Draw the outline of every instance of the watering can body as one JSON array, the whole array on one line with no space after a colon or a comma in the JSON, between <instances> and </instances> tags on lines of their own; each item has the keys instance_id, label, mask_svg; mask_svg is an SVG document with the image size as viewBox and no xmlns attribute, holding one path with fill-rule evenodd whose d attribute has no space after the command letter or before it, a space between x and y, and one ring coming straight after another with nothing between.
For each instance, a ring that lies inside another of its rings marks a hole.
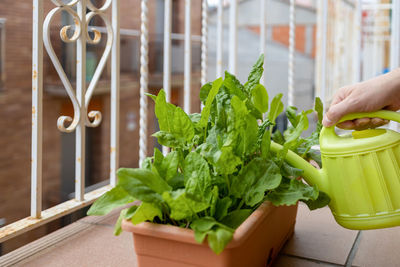
<instances>
[{"instance_id":1,"label":"watering can body","mask_svg":"<svg viewBox=\"0 0 400 267\"><path fill-rule=\"evenodd\" d=\"M318 170L313 167L294 153L290 151L285 159L294 166L304 170L304 178L310 185L317 185L319 189L327 193L331 199L329 206L337 222L345 228L361 230L400 226L400 133L387 129L371 129L360 131L354 131L350 134L339 136L334 132L334 127L323 128L320 134L320 145L322 164L322 169ZM341 121L364 117L377 117L400 122L400 114L390 111L378 111L376 112L351 114L343 117ZM276 144L273 144L272 150L277 150Z\"/></svg>"}]
</instances>

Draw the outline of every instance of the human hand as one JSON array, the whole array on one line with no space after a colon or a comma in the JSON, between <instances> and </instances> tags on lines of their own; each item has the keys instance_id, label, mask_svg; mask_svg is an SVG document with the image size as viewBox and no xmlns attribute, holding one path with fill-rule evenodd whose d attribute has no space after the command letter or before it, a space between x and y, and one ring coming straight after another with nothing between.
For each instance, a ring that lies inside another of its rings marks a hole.
<instances>
[{"instance_id":1,"label":"human hand","mask_svg":"<svg viewBox=\"0 0 400 267\"><path fill-rule=\"evenodd\" d=\"M340 88L335 95L328 111L324 116L323 124L326 128L334 125L346 114L357 112L368 112L386 109L396 111L400 108L400 69L397 69L391 72L360 83ZM378 127L387 123L389 121L379 118L362 118L338 123L337 127L344 129L351 129L360 130Z\"/></svg>"}]
</instances>

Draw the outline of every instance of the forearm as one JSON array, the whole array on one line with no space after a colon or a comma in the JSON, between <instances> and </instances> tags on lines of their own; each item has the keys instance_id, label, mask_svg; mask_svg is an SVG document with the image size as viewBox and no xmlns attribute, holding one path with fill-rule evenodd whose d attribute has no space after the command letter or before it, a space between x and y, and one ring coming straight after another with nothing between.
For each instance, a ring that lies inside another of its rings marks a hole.
<instances>
[{"instance_id":1,"label":"forearm","mask_svg":"<svg viewBox=\"0 0 400 267\"><path fill-rule=\"evenodd\" d=\"M397 68L382 76L387 87L390 92L390 96L393 97L399 96L400 99L400 68Z\"/></svg>"}]
</instances>

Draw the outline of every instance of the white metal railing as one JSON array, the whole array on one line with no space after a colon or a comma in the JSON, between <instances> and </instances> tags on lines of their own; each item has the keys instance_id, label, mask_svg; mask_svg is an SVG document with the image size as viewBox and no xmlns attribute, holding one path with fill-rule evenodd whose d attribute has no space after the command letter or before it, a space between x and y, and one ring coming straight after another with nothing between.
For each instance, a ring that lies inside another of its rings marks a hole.
<instances>
[{"instance_id":1,"label":"white metal railing","mask_svg":"<svg viewBox=\"0 0 400 267\"><path fill-rule=\"evenodd\" d=\"M88 0L72 0L67 2L60 0L52 0L54 6L44 18L43 0L33 0L33 24L32 77L32 143L31 172L31 216L1 228L0 233L0 243L15 236L79 209L90 204L102 194L111 188L116 182L116 176L115 172L118 166L119 106L119 0L107 0L100 8L96 7ZM70 133L74 131L76 135L75 176L75 199L59 204L42 212L42 149L43 127L42 123L43 111L43 45L46 50L72 103L74 111L73 117L65 116L58 117L57 126L60 131ZM88 106L101 74L110 55L112 64L111 89L111 101L110 184L85 194L84 176L85 172L85 127L97 127L101 121L101 113L97 111L89 111ZM60 32L60 39L66 43L76 43L77 56L76 61L76 86L74 90L53 48L50 38L50 27L54 18L61 12L67 12L74 20L74 25L65 25ZM101 39L101 33L95 29L91 29L88 25L94 16L100 17L104 23L106 32L105 33L107 40L105 49L91 81L86 85L86 43L94 45L99 43ZM111 20L109 19L107 13L111 9ZM89 34L89 29L94 33L92 38ZM69 31L73 31L72 36L69 35Z\"/></svg>"},{"instance_id":2,"label":"white metal railing","mask_svg":"<svg viewBox=\"0 0 400 267\"><path fill-rule=\"evenodd\" d=\"M231 0L230 2L229 27L229 70L232 74L236 74L237 62L237 18L238 14L237 9L238 0Z\"/></svg>"},{"instance_id":3,"label":"white metal railing","mask_svg":"<svg viewBox=\"0 0 400 267\"><path fill-rule=\"evenodd\" d=\"M289 22L289 50L288 71L288 105L293 107L294 103L294 61L295 39L295 0L290 0Z\"/></svg>"},{"instance_id":4,"label":"white metal railing","mask_svg":"<svg viewBox=\"0 0 400 267\"><path fill-rule=\"evenodd\" d=\"M140 58L140 66L141 64L140 73L140 112L139 145L140 143L139 152L139 166L145 159L147 155L147 98L146 94L148 90L148 0L141 0L141 35Z\"/></svg>"},{"instance_id":5,"label":"white metal railing","mask_svg":"<svg viewBox=\"0 0 400 267\"><path fill-rule=\"evenodd\" d=\"M222 45L223 39L223 0L218 0L217 11L217 36L216 57L216 78L218 78L222 76L222 72L223 72L222 68L222 64L223 56L222 58L223 50L223 43ZM261 1L264 2L266 1Z\"/></svg>"},{"instance_id":6,"label":"white metal railing","mask_svg":"<svg viewBox=\"0 0 400 267\"><path fill-rule=\"evenodd\" d=\"M208 15L207 8L208 10L207 0L202 0L202 11L201 32L202 35L201 40L201 84L205 84L206 83L207 71L207 41L208 33L207 35L208 19Z\"/></svg>"},{"instance_id":7,"label":"white metal railing","mask_svg":"<svg viewBox=\"0 0 400 267\"><path fill-rule=\"evenodd\" d=\"M44 17L43 0L33 0L33 36L32 89L32 185L31 216L6 226L0 229L0 243L8 239L86 206L115 185L116 181L115 171L119 166L119 101L120 49L119 0L106 0L101 8L94 7L90 0L71 0L66 3L62 0L51 0L55 7ZM43 60L43 45L44 45L73 105L74 117L60 116L57 124L60 131L76 134L76 174L75 199L63 203L43 211L41 206L42 198L42 152ZM105 64L111 56L112 71L111 77L110 174L110 184L85 194L84 174L85 166L85 127L97 127L101 121L101 112L88 110L89 103ZM185 40L184 61L184 89L185 111L190 112L191 78L191 41L199 39L191 34L191 12L193 1L185 0L185 35L171 33L172 0L165 0L164 21L164 66L163 85L169 102L171 95L171 38L177 38ZM140 36L140 118L139 161L143 161L147 154L147 96L149 77L148 63L149 43L149 35L148 0L141 0L141 27L140 32L128 29L122 30L125 35ZM50 39L50 25L54 16L62 11L68 12L74 19L75 25L67 25L62 28L60 33L62 41L77 44L76 90L74 90L54 52ZM238 5L242 3L237 0L229 0L229 55L228 59L230 72L236 73L237 62L238 18ZM85 74L86 44L99 44L103 32L107 39L106 48L93 76L87 87ZM201 39L201 83L205 84L207 75L207 47L208 7L207 0L202 0ZM290 88L289 95L294 94L294 57L295 35L295 1L291 0L288 12L290 23L289 75L288 80ZM223 48L222 43L222 17L223 1L219 0L217 5L218 13L217 54L217 76L222 75ZM266 53L266 20L267 12L265 0L258 0L260 5L260 52ZM94 16L100 16L106 27L89 27L88 23ZM293 95L288 97L290 105L293 100ZM93 39L87 32L93 31ZM68 34L72 30L72 37Z\"/></svg>"}]
</instances>

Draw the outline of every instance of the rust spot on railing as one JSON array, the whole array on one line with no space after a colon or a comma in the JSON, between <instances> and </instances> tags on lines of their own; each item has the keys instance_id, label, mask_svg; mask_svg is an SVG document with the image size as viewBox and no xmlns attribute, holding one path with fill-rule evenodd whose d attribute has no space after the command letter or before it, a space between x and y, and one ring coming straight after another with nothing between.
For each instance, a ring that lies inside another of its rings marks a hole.
<instances>
[{"instance_id":1,"label":"rust spot on railing","mask_svg":"<svg viewBox=\"0 0 400 267\"><path fill-rule=\"evenodd\" d=\"M116 150L116 148L114 147L110 147L110 154L115 152Z\"/></svg>"},{"instance_id":2,"label":"rust spot on railing","mask_svg":"<svg viewBox=\"0 0 400 267\"><path fill-rule=\"evenodd\" d=\"M63 28L60 32L61 38L64 40L68 40L69 39L67 33L67 28L63 27Z\"/></svg>"},{"instance_id":3,"label":"rust spot on railing","mask_svg":"<svg viewBox=\"0 0 400 267\"><path fill-rule=\"evenodd\" d=\"M35 108L36 107L32 106L32 114L35 114L36 112Z\"/></svg>"},{"instance_id":4,"label":"rust spot on railing","mask_svg":"<svg viewBox=\"0 0 400 267\"><path fill-rule=\"evenodd\" d=\"M101 33L99 31L95 30L94 31L94 37L93 41L94 43L98 43L101 39Z\"/></svg>"},{"instance_id":5,"label":"rust spot on railing","mask_svg":"<svg viewBox=\"0 0 400 267\"><path fill-rule=\"evenodd\" d=\"M81 158L79 156L77 159L78 160L76 161L80 163L81 162Z\"/></svg>"},{"instance_id":6,"label":"rust spot on railing","mask_svg":"<svg viewBox=\"0 0 400 267\"><path fill-rule=\"evenodd\" d=\"M32 78L35 79L37 78L37 71L35 70L33 70Z\"/></svg>"}]
</instances>

